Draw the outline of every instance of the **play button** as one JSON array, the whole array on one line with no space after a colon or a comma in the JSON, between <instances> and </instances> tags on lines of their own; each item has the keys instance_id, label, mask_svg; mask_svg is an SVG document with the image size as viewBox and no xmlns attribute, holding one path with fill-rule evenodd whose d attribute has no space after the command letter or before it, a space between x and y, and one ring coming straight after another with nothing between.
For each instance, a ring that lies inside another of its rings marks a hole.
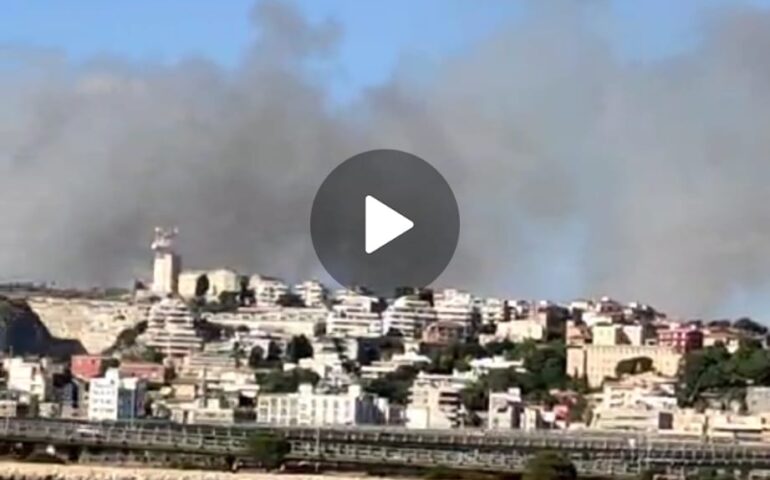
<instances>
[{"instance_id":1,"label":"play button","mask_svg":"<svg viewBox=\"0 0 770 480\"><path fill-rule=\"evenodd\" d=\"M378 200L372 196L368 195L365 199L365 250L367 254L371 254L401 235L414 227L414 223L409 219Z\"/></svg>"},{"instance_id":2,"label":"play button","mask_svg":"<svg viewBox=\"0 0 770 480\"><path fill-rule=\"evenodd\" d=\"M447 182L439 172L425 161L411 154L394 150L375 150L357 155L345 161L332 171L320 186L313 203L311 215L311 234L314 247L323 266L334 279L345 287L367 287L380 295L392 295L397 287L424 287L434 281L447 266L455 250L459 234L459 212L454 196Z\"/></svg>"}]
</instances>

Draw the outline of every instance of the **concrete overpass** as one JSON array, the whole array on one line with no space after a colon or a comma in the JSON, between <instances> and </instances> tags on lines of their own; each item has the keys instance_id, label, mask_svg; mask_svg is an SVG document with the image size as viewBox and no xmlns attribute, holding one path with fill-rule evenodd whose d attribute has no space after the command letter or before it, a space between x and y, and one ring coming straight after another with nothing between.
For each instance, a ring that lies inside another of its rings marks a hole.
<instances>
[{"instance_id":1,"label":"concrete overpass","mask_svg":"<svg viewBox=\"0 0 770 480\"><path fill-rule=\"evenodd\" d=\"M8 418L0 421L0 441L77 450L91 456L97 451L103 461L119 461L124 457L167 458L206 457L219 461L247 458L246 439L256 431L268 431L281 435L291 443L290 460L309 463L425 467L441 465L456 468L504 471L520 470L530 455L541 450L556 450L570 457L582 473L618 476L655 468L675 473L703 467L750 470L770 470L770 445L754 443L719 442L669 436L555 431L519 432L495 432L475 429L457 430L412 430L382 427L292 427L187 425L138 421L134 423L94 423L56 420Z\"/></svg>"}]
</instances>

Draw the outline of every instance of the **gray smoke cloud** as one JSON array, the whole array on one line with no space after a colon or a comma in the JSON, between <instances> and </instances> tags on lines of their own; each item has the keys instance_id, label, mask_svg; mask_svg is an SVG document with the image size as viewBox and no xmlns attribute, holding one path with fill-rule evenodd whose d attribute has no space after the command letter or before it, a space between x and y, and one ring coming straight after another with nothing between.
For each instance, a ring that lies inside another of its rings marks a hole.
<instances>
[{"instance_id":1,"label":"gray smoke cloud","mask_svg":"<svg viewBox=\"0 0 770 480\"><path fill-rule=\"evenodd\" d=\"M456 285L484 293L517 297L561 297L608 294L625 299L640 299L685 315L713 315L736 293L762 291L770 278L770 161L770 60L770 13L754 7L723 9L705 16L698 46L690 51L658 61L631 63L619 60L610 43L586 20L581 7L537 9L529 20L500 30L469 50L426 70L406 61L387 84L366 91L350 105L330 107L325 68L335 68L335 47L344 32L334 21L311 25L285 3L259 2L252 15L258 37L236 70L227 70L201 58L168 66L130 63L117 58L102 58L80 66L55 52L0 46L0 204L4 223L0 229L0 278L53 279L64 283L122 285L149 272L149 239L153 225L179 225L186 267L230 266L244 272L274 273L290 279L324 275L312 249L308 230L310 205L316 189L330 169L351 155L373 148L401 148L426 158L444 173L461 203L462 229L458 254L438 283ZM601 1L586 6L601 15Z\"/></svg>"}]
</instances>

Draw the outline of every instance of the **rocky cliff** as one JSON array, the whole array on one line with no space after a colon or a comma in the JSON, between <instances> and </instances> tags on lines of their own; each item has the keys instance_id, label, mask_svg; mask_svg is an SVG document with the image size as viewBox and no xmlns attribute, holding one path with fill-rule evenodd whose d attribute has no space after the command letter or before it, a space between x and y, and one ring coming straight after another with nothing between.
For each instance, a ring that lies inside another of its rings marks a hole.
<instances>
[{"instance_id":1,"label":"rocky cliff","mask_svg":"<svg viewBox=\"0 0 770 480\"><path fill-rule=\"evenodd\" d=\"M11 299L0 296L0 349L4 354L23 355L43 355L58 358L66 358L74 354L85 353L83 346L78 340L68 339L60 339L52 335L37 315L30 307L26 301L18 299Z\"/></svg>"}]
</instances>

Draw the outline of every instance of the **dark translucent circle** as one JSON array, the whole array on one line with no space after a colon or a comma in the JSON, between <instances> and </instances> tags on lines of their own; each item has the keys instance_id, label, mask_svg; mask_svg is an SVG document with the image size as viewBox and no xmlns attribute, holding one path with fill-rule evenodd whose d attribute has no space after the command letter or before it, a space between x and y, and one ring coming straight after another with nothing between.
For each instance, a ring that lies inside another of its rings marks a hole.
<instances>
[{"instance_id":1,"label":"dark translucent circle","mask_svg":"<svg viewBox=\"0 0 770 480\"><path fill-rule=\"evenodd\" d=\"M448 265L455 251L459 235L459 210L454 194L444 177L427 162L411 154L395 150L374 150L353 156L335 168L322 183L313 202L311 217L311 234L314 247L321 262L330 275L343 286L366 286L381 295L392 295L396 287L424 287L434 281ZM413 228L371 254L365 253L365 198L369 194L414 222Z\"/></svg>"}]
</instances>

